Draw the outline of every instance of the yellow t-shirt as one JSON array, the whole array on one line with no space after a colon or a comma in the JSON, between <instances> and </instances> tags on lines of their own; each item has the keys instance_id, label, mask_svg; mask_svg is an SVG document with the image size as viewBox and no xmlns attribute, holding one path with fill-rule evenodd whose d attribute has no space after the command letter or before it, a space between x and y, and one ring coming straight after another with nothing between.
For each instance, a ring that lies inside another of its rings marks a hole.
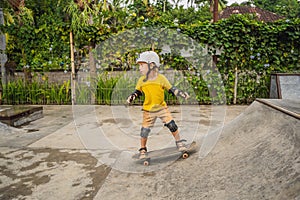
<instances>
[{"instance_id":1,"label":"yellow t-shirt","mask_svg":"<svg viewBox=\"0 0 300 200\"><path fill-rule=\"evenodd\" d=\"M145 99L143 105L143 110L153 112L158 111L167 106L167 105L164 99L164 90L169 90L172 86L165 76L161 74L158 74L157 78L154 80L147 80L146 82L142 81L146 78L146 76L142 76L138 81L136 87L136 89L143 92L145 96Z\"/></svg>"}]
</instances>

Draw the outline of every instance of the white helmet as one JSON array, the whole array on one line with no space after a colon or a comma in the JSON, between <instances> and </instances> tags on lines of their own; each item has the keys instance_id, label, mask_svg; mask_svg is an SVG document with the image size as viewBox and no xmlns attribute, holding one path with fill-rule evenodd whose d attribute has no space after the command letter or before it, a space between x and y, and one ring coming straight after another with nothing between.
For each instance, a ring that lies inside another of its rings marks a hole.
<instances>
[{"instance_id":1,"label":"white helmet","mask_svg":"<svg viewBox=\"0 0 300 200\"><path fill-rule=\"evenodd\" d=\"M157 53L153 51L145 51L147 52L142 52L139 56L136 62L138 63L139 62L145 62L151 64L149 63L154 63L158 68L160 65L160 61L159 57Z\"/></svg>"}]
</instances>

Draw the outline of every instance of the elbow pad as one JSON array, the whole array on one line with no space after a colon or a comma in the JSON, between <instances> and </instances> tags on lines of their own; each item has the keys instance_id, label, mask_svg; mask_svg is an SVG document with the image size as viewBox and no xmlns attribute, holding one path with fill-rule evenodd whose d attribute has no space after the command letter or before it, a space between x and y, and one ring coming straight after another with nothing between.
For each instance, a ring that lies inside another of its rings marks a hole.
<instances>
[{"instance_id":1,"label":"elbow pad","mask_svg":"<svg viewBox=\"0 0 300 200\"><path fill-rule=\"evenodd\" d=\"M127 101L127 103L130 103L143 94L142 93L142 92L138 90L135 90L132 94L128 96Z\"/></svg>"},{"instance_id":2,"label":"elbow pad","mask_svg":"<svg viewBox=\"0 0 300 200\"><path fill-rule=\"evenodd\" d=\"M178 89L174 86L169 90L169 94L170 93L176 96L179 96L186 99L190 96L187 94L188 93L182 91Z\"/></svg>"},{"instance_id":3,"label":"elbow pad","mask_svg":"<svg viewBox=\"0 0 300 200\"><path fill-rule=\"evenodd\" d=\"M140 97L142 94L142 92L138 90L135 90L132 94L133 96L134 94L136 98Z\"/></svg>"}]
</instances>

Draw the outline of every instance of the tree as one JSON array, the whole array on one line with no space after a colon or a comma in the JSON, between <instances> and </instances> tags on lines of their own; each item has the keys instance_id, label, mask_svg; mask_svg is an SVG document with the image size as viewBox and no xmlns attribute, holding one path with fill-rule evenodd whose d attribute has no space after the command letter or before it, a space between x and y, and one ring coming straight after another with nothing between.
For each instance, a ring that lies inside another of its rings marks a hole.
<instances>
[{"instance_id":1,"label":"tree","mask_svg":"<svg viewBox=\"0 0 300 200\"><path fill-rule=\"evenodd\" d=\"M65 29L66 25L65 20L66 15L62 11L65 5L64 3L68 0L61 0L58 5L56 0L43 0L39 1L33 0L27 0L25 5L17 8L8 5L5 9L7 18L5 26L5 30L8 36L7 39L9 44L7 50L10 60L15 61L19 70L26 66L35 71L46 71L57 66L66 67L65 63L68 63L68 58L69 52L62 43L65 41L66 36ZM60 64L64 62L64 66Z\"/></svg>"},{"instance_id":2,"label":"tree","mask_svg":"<svg viewBox=\"0 0 300 200\"><path fill-rule=\"evenodd\" d=\"M225 8L228 2L226 1L228 0L216 0L218 1L214 0L209 0L210 10L212 12L213 12L213 8L215 3L219 4L218 5L218 7L222 8L221 9Z\"/></svg>"},{"instance_id":3,"label":"tree","mask_svg":"<svg viewBox=\"0 0 300 200\"><path fill-rule=\"evenodd\" d=\"M70 1L66 9L66 10L70 16L71 20L70 41L71 57L72 69L72 104L76 103L75 87L76 83L76 74L78 70L75 70L74 61L74 39L73 35L75 35L76 40L79 45L80 50L82 44L88 46L89 60L90 73L91 81L91 88L95 87L96 71L96 66L94 58L92 51L95 47L95 42L94 38L90 38L87 40L81 40L86 38L86 30L93 26L94 22L93 16L97 16L102 8L106 9L106 1L104 1L99 5L95 4L95 3L88 0L80 0L76 2ZM95 95L91 92L91 101L94 102L95 100ZM90 41L87 43L84 41Z\"/></svg>"},{"instance_id":4,"label":"tree","mask_svg":"<svg viewBox=\"0 0 300 200\"><path fill-rule=\"evenodd\" d=\"M251 0L252 4L253 4L258 7L264 9L278 14L284 16L288 18L293 18L300 17L300 2L297 0Z\"/></svg>"},{"instance_id":5,"label":"tree","mask_svg":"<svg viewBox=\"0 0 300 200\"><path fill-rule=\"evenodd\" d=\"M217 17L219 10L221 10L226 7L227 1L225 0L196 0L195 3L199 5L202 4L207 4L209 5L209 9L210 11L213 15L213 20L216 21L217 21Z\"/></svg>"},{"instance_id":6,"label":"tree","mask_svg":"<svg viewBox=\"0 0 300 200\"><path fill-rule=\"evenodd\" d=\"M124 29L130 22L130 18L128 18L128 14L126 9L121 7L122 1L116 0L109 4L106 0L102 1L82 0L75 2L71 1L66 8L66 10L70 17L70 31L74 36L75 45L77 49L83 51L87 51L87 54L83 56L88 56L90 73L90 89L96 89L97 72L96 71L96 63L94 54L94 50L97 44L104 40L112 33L114 33ZM94 103L95 101L95 94L91 91L91 102Z\"/></svg>"}]
</instances>

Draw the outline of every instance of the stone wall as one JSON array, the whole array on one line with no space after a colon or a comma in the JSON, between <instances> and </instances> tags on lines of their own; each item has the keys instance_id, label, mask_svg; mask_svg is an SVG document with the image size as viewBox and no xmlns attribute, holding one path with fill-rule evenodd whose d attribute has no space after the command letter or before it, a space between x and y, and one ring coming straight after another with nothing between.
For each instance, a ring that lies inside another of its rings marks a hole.
<instances>
[{"instance_id":1,"label":"stone wall","mask_svg":"<svg viewBox=\"0 0 300 200\"><path fill-rule=\"evenodd\" d=\"M60 84L64 82L65 81L71 80L71 72L66 72L66 73L62 71L57 71L59 72L46 72L40 73L38 72L32 73L32 80L40 82L44 82L44 81L48 80L48 83L56 83ZM8 79L10 81L19 80L23 80L26 78L24 78L25 76L23 72L16 72L15 71L14 76L9 76Z\"/></svg>"},{"instance_id":2,"label":"stone wall","mask_svg":"<svg viewBox=\"0 0 300 200\"><path fill-rule=\"evenodd\" d=\"M47 80L48 80L48 83L54 83L61 84L66 81L71 81L71 72L68 72L58 71L56 72L42 72L44 73L38 72L32 73L32 80L34 81L43 82ZM126 71L128 72L120 71L108 71L110 72L105 72L108 77L114 77L124 73L126 77L135 77L140 76L140 73L136 71ZM163 73L172 83L174 80L175 73L176 74L180 76L182 76L182 72L178 71L171 70L167 70ZM90 76L89 72L85 72L79 71L77 77L78 75L78 81L80 82L84 82L88 81ZM23 72L16 72L15 71L14 76L8 76L8 80L10 81L21 80L25 80L24 76L25 77Z\"/></svg>"}]
</instances>

